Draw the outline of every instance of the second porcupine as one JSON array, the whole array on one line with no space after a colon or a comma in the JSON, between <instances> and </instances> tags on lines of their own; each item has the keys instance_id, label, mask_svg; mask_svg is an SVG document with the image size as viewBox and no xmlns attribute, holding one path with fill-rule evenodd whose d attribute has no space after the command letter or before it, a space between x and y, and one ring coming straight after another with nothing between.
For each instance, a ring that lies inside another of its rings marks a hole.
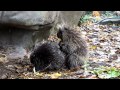
<instances>
[{"instance_id":1,"label":"second porcupine","mask_svg":"<svg viewBox=\"0 0 120 90\"><path fill-rule=\"evenodd\" d=\"M57 26L58 30L59 30L57 34L57 37L61 39L60 43L59 44L61 51L65 53L66 57L65 55L66 59L66 65L68 69L74 69L78 68L83 65L84 65L85 61L87 61L88 55L88 50L86 41L82 38L80 33L74 28L64 24L65 25L61 25Z\"/></svg>"}]
</instances>

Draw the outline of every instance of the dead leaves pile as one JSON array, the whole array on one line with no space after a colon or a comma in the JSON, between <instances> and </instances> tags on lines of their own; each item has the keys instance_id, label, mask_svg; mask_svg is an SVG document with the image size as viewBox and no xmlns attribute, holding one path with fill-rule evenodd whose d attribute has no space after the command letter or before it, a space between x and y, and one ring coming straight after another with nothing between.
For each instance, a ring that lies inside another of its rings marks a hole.
<instances>
[{"instance_id":1,"label":"dead leaves pile","mask_svg":"<svg viewBox=\"0 0 120 90\"><path fill-rule=\"evenodd\" d=\"M108 68L105 68L108 73L109 71L109 75L107 72L107 76L104 72L103 74L104 71L100 71L103 73L97 73L97 77L100 78L109 78L116 77L120 76L118 72L116 70L120 71L119 70L120 66L120 27L114 28L115 25L111 26L113 25L95 25L93 22L93 25L89 25L81 27L81 31L86 33L85 35L87 43L88 42L90 58L89 59L91 63L96 63L99 68L98 70L99 70L103 69L100 67L104 65L98 64L101 63L105 65L104 67L110 66L108 67L111 68L117 68L112 70L114 71L112 72L110 72ZM92 65L94 66L88 67L88 69L91 68L91 71L94 71L94 68L97 66Z\"/></svg>"}]
</instances>

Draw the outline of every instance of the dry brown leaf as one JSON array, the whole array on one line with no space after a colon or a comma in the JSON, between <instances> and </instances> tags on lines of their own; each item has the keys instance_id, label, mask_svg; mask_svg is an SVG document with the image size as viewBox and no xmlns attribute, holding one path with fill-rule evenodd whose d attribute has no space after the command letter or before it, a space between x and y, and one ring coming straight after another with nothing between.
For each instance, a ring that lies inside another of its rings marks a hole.
<instances>
[{"instance_id":1,"label":"dry brown leaf","mask_svg":"<svg viewBox=\"0 0 120 90\"><path fill-rule=\"evenodd\" d=\"M98 79L96 75L92 75L87 78L89 79Z\"/></svg>"},{"instance_id":2,"label":"dry brown leaf","mask_svg":"<svg viewBox=\"0 0 120 90\"><path fill-rule=\"evenodd\" d=\"M93 11L92 16L97 17L95 16L100 16L100 15L99 11Z\"/></svg>"},{"instance_id":3,"label":"dry brown leaf","mask_svg":"<svg viewBox=\"0 0 120 90\"><path fill-rule=\"evenodd\" d=\"M13 66L18 69L22 69L23 67L16 65Z\"/></svg>"},{"instance_id":4,"label":"dry brown leaf","mask_svg":"<svg viewBox=\"0 0 120 90\"><path fill-rule=\"evenodd\" d=\"M93 45L91 47L90 45L90 50L96 50L97 48L97 46Z\"/></svg>"},{"instance_id":5,"label":"dry brown leaf","mask_svg":"<svg viewBox=\"0 0 120 90\"><path fill-rule=\"evenodd\" d=\"M0 61L1 63L5 63L8 62L7 57L5 54L1 54L0 52Z\"/></svg>"},{"instance_id":6,"label":"dry brown leaf","mask_svg":"<svg viewBox=\"0 0 120 90\"><path fill-rule=\"evenodd\" d=\"M41 76L39 77L43 76L43 73L35 72L34 74L37 76Z\"/></svg>"},{"instance_id":7,"label":"dry brown leaf","mask_svg":"<svg viewBox=\"0 0 120 90\"><path fill-rule=\"evenodd\" d=\"M62 75L59 73L55 73L47 75L49 76L53 79L56 79L60 77Z\"/></svg>"},{"instance_id":8,"label":"dry brown leaf","mask_svg":"<svg viewBox=\"0 0 120 90\"><path fill-rule=\"evenodd\" d=\"M79 78L86 78L86 76L82 75L80 75Z\"/></svg>"}]
</instances>

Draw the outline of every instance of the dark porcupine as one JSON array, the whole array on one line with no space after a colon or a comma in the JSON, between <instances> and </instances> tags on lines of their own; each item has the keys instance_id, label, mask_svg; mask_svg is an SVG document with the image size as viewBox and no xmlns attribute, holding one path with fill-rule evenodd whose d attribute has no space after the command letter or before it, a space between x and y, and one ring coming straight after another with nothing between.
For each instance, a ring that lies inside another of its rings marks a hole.
<instances>
[{"instance_id":1,"label":"dark porcupine","mask_svg":"<svg viewBox=\"0 0 120 90\"><path fill-rule=\"evenodd\" d=\"M68 69L76 69L83 65L84 65L85 61L86 61L88 56L88 52L87 45L84 39L81 37L80 32L79 32L74 28L71 27L67 25L60 25L57 27L58 29L57 37L61 39L60 43L59 44L61 51L65 53L66 61L67 62L65 62Z\"/></svg>"},{"instance_id":2,"label":"dark porcupine","mask_svg":"<svg viewBox=\"0 0 120 90\"><path fill-rule=\"evenodd\" d=\"M30 61L34 66L35 67L35 71L39 71L54 70L60 70L64 65L65 60L64 55L61 51L60 52L59 45L55 42L54 42L48 41L50 42L46 42L38 46L36 46L38 47L34 49L30 56Z\"/></svg>"}]
</instances>

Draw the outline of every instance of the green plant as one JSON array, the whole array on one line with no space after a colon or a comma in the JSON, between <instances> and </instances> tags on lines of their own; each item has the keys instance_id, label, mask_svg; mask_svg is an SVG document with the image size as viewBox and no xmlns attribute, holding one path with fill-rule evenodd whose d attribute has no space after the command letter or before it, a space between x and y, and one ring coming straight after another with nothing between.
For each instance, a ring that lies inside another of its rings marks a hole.
<instances>
[{"instance_id":1,"label":"green plant","mask_svg":"<svg viewBox=\"0 0 120 90\"><path fill-rule=\"evenodd\" d=\"M87 14L85 15L80 18L79 25L86 22L86 21L90 20L91 16L91 14Z\"/></svg>"},{"instance_id":2,"label":"green plant","mask_svg":"<svg viewBox=\"0 0 120 90\"><path fill-rule=\"evenodd\" d=\"M120 69L118 69L114 67L105 67L101 66L103 67L96 68L91 72L95 74L100 78L105 79L106 79L119 77L120 75Z\"/></svg>"}]
</instances>

